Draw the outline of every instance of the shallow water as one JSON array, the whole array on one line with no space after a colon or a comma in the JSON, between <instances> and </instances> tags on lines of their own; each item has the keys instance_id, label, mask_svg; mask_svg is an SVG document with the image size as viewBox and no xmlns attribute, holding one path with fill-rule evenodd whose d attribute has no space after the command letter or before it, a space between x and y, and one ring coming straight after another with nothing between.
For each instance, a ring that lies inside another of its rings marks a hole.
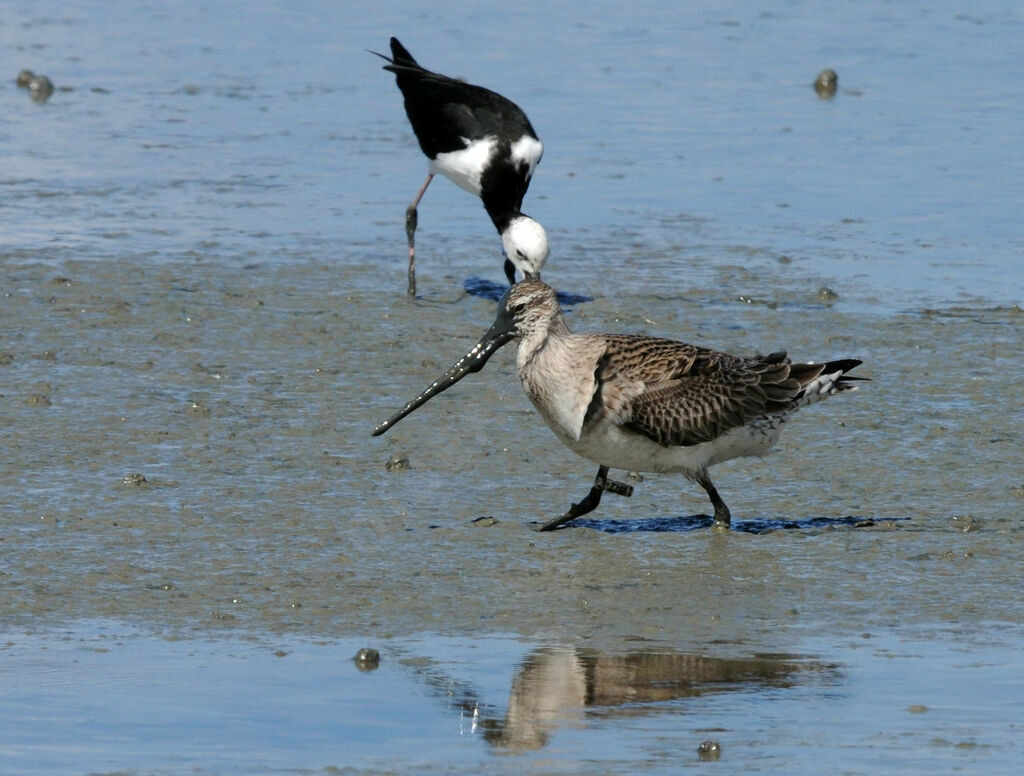
<instances>
[{"instance_id":1,"label":"shallow water","mask_svg":"<svg viewBox=\"0 0 1024 776\"><path fill-rule=\"evenodd\" d=\"M1014 386L1024 352L1020 158L1011 152L1021 120L1020 10L995 3L967 15L952 4L843 4L758 11L744 4L624 9L614 5L463 12L414 3L391 6L249 3L245 17L223 5L12 5L0 31L5 60L49 75L59 90L41 106L11 83L0 84L0 429L0 609L3 711L0 772L251 772L353 767L368 772L675 772L706 738L721 742L722 760L748 772L822 772L1014 772L1020 759L1021 597L1024 394ZM485 83L524 104L547 147L526 206L549 230L554 250L544 278L577 300L568 319L577 331L640 331L742 352L788 350L795 359L859 356L870 384L795 417L775 456L718 466L714 480L734 514L736 531L711 533L703 491L679 478L651 475L571 528L544 536L530 530L584 495L595 473L544 429L515 381L511 349L377 440L371 428L419 392L482 334L493 318L500 245L477 202L443 180L433 184L419 211L420 299L405 299L402 215L427 167L405 122L397 89L365 48L382 50L396 33L427 66ZM765 654L782 661L691 696L681 689L696 661L746 661ZM507 722L518 687L565 691L524 733ZM578 680L609 668L635 700L580 703ZM823 102L809 85L822 66L839 71L840 94ZM364 644L382 650L381 668L360 674L348 659ZM660 663L671 697L647 698L645 671ZM391 456L408 457L409 468L388 471Z\"/></svg>"},{"instance_id":2,"label":"shallow water","mask_svg":"<svg viewBox=\"0 0 1024 776\"><path fill-rule=\"evenodd\" d=\"M647 644L614 653L564 644L541 646L503 635L465 638L430 636L391 639L375 669L361 670L351 658L360 643L346 638L327 643L269 637L243 640L157 640L113 623L87 622L72 631L4 635L0 744L6 773L78 773L85 762L92 773L480 773L621 772L674 773L700 764L699 743L717 743L718 762L752 772L966 772L1013 773L1022 752L1017 704L1004 700L1023 689L1017 663L1007 660L1007 648L1020 641L1020 629L994 629L987 643L968 649L935 640L893 640L866 635L825 645L829 658L804 654L734 655L736 645L716 644L697 654Z\"/></svg>"}]
</instances>

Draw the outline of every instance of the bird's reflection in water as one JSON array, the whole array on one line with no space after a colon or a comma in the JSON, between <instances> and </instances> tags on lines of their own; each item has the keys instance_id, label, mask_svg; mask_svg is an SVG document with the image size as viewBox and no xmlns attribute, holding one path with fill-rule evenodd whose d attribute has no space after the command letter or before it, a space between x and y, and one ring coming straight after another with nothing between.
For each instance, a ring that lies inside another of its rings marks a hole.
<instances>
[{"instance_id":1,"label":"bird's reflection in water","mask_svg":"<svg viewBox=\"0 0 1024 776\"><path fill-rule=\"evenodd\" d=\"M475 704L476 725L483 729L485 740L508 753L520 752L542 748L556 728L581 724L587 716L635 716L665 711L665 706L651 705L716 692L741 691L766 687L783 688L799 683L801 674L835 672L835 666L791 655L760 655L748 658L718 658L675 652L635 652L615 655L570 648L542 648L528 655L513 679L508 708L503 718L481 713Z\"/></svg>"}]
</instances>

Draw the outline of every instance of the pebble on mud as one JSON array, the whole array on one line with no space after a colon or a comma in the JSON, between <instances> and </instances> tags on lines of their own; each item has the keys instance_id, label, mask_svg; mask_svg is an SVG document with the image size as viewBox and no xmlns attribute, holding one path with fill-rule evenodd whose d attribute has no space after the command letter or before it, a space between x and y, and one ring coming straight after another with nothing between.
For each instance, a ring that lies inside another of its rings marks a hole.
<instances>
[{"instance_id":1,"label":"pebble on mud","mask_svg":"<svg viewBox=\"0 0 1024 776\"><path fill-rule=\"evenodd\" d=\"M211 413L210 409L201 402L192 400L194 401L188 401L186 405L186 410L189 414L201 417L209 417Z\"/></svg>"},{"instance_id":2,"label":"pebble on mud","mask_svg":"<svg viewBox=\"0 0 1024 776\"><path fill-rule=\"evenodd\" d=\"M470 521L472 524L483 527L489 527L497 524L499 521L492 516L481 516Z\"/></svg>"},{"instance_id":3,"label":"pebble on mud","mask_svg":"<svg viewBox=\"0 0 1024 776\"><path fill-rule=\"evenodd\" d=\"M364 647L359 650L353 658L357 668L362 671L372 671L379 667L380 657L378 650L372 648Z\"/></svg>"},{"instance_id":4,"label":"pebble on mud","mask_svg":"<svg viewBox=\"0 0 1024 776\"><path fill-rule=\"evenodd\" d=\"M44 76L37 76L30 81L28 88L32 99L38 102L46 102L54 91L54 86L48 77Z\"/></svg>"},{"instance_id":5,"label":"pebble on mud","mask_svg":"<svg viewBox=\"0 0 1024 776\"><path fill-rule=\"evenodd\" d=\"M140 487L148 483L148 481L145 476L139 473L133 473L127 475L122 478L122 484L127 486Z\"/></svg>"},{"instance_id":6,"label":"pebble on mud","mask_svg":"<svg viewBox=\"0 0 1024 776\"><path fill-rule=\"evenodd\" d=\"M16 79L16 84L20 87L28 90L32 99L37 102L45 102L52 94L54 90L53 84L47 76L34 74L32 71L25 69L20 71Z\"/></svg>"},{"instance_id":7,"label":"pebble on mud","mask_svg":"<svg viewBox=\"0 0 1024 776\"><path fill-rule=\"evenodd\" d=\"M820 99L830 99L836 94L838 82L838 76L836 72L830 68L826 68L820 72L814 82L814 88Z\"/></svg>"},{"instance_id":8,"label":"pebble on mud","mask_svg":"<svg viewBox=\"0 0 1024 776\"><path fill-rule=\"evenodd\" d=\"M975 532L981 529L981 525L979 521L971 515L959 515L953 517L953 523L956 529L962 533L970 533Z\"/></svg>"},{"instance_id":9,"label":"pebble on mud","mask_svg":"<svg viewBox=\"0 0 1024 776\"><path fill-rule=\"evenodd\" d=\"M398 471L410 468L410 462L408 457L404 454L393 454L388 460L385 465L386 471Z\"/></svg>"},{"instance_id":10,"label":"pebble on mud","mask_svg":"<svg viewBox=\"0 0 1024 776\"><path fill-rule=\"evenodd\" d=\"M716 761L720 759L721 755L721 747L717 741L708 740L701 743L698 748L698 756L701 761Z\"/></svg>"}]
</instances>

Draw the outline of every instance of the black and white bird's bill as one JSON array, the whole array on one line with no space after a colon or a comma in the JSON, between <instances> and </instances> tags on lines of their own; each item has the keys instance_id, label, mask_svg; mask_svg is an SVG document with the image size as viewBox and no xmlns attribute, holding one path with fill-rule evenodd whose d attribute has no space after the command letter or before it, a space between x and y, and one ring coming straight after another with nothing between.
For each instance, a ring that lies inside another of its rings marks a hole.
<instances>
[{"instance_id":1,"label":"black and white bird's bill","mask_svg":"<svg viewBox=\"0 0 1024 776\"><path fill-rule=\"evenodd\" d=\"M383 434L399 421L435 396L453 386L469 374L480 371L495 352L516 337L514 317L507 311L503 297L495 322L481 339L440 377L429 386L416 398L408 403L399 411L375 427L372 435L377 436Z\"/></svg>"}]
</instances>

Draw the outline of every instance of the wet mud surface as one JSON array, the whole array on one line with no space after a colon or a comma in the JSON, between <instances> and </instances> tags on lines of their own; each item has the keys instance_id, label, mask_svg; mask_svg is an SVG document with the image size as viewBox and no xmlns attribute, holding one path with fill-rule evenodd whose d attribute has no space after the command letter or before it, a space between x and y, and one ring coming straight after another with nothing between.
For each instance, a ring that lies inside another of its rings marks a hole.
<instances>
[{"instance_id":1,"label":"wet mud surface","mask_svg":"<svg viewBox=\"0 0 1024 776\"><path fill-rule=\"evenodd\" d=\"M1023 602L1005 591L1021 557L1023 397L1004 388L1019 361L1024 317L1016 307L909 311L895 316L844 313L842 303L784 308L723 297L711 303L586 287L596 300L573 307L569 324L579 330L645 331L742 351L788 348L794 358L863 357L863 389L798 413L772 457L731 462L716 469L718 487L734 511L735 530L725 535L708 530L703 493L680 477L645 475L630 500L609 495L594 515L552 535L535 534L536 525L580 498L591 485L592 466L564 449L536 417L514 377L511 349L381 439L370 438L373 425L413 396L478 337L493 315L493 302L463 294L409 301L385 290L364 291L363 269L308 262L230 267L198 261L141 265L131 262L39 264L7 262L2 273L2 407L6 457L0 468L5 590L0 617L11 623L45 623L90 616L147 622L169 630L236 628L330 634L488 631L581 636L600 645L654 638L678 646L739 636L754 646L779 650L792 631L862 632L894 622L971 628L985 621L1019 621ZM757 281L763 296L777 293L767 276ZM396 455L409 465L387 466Z\"/></svg>"}]
</instances>

